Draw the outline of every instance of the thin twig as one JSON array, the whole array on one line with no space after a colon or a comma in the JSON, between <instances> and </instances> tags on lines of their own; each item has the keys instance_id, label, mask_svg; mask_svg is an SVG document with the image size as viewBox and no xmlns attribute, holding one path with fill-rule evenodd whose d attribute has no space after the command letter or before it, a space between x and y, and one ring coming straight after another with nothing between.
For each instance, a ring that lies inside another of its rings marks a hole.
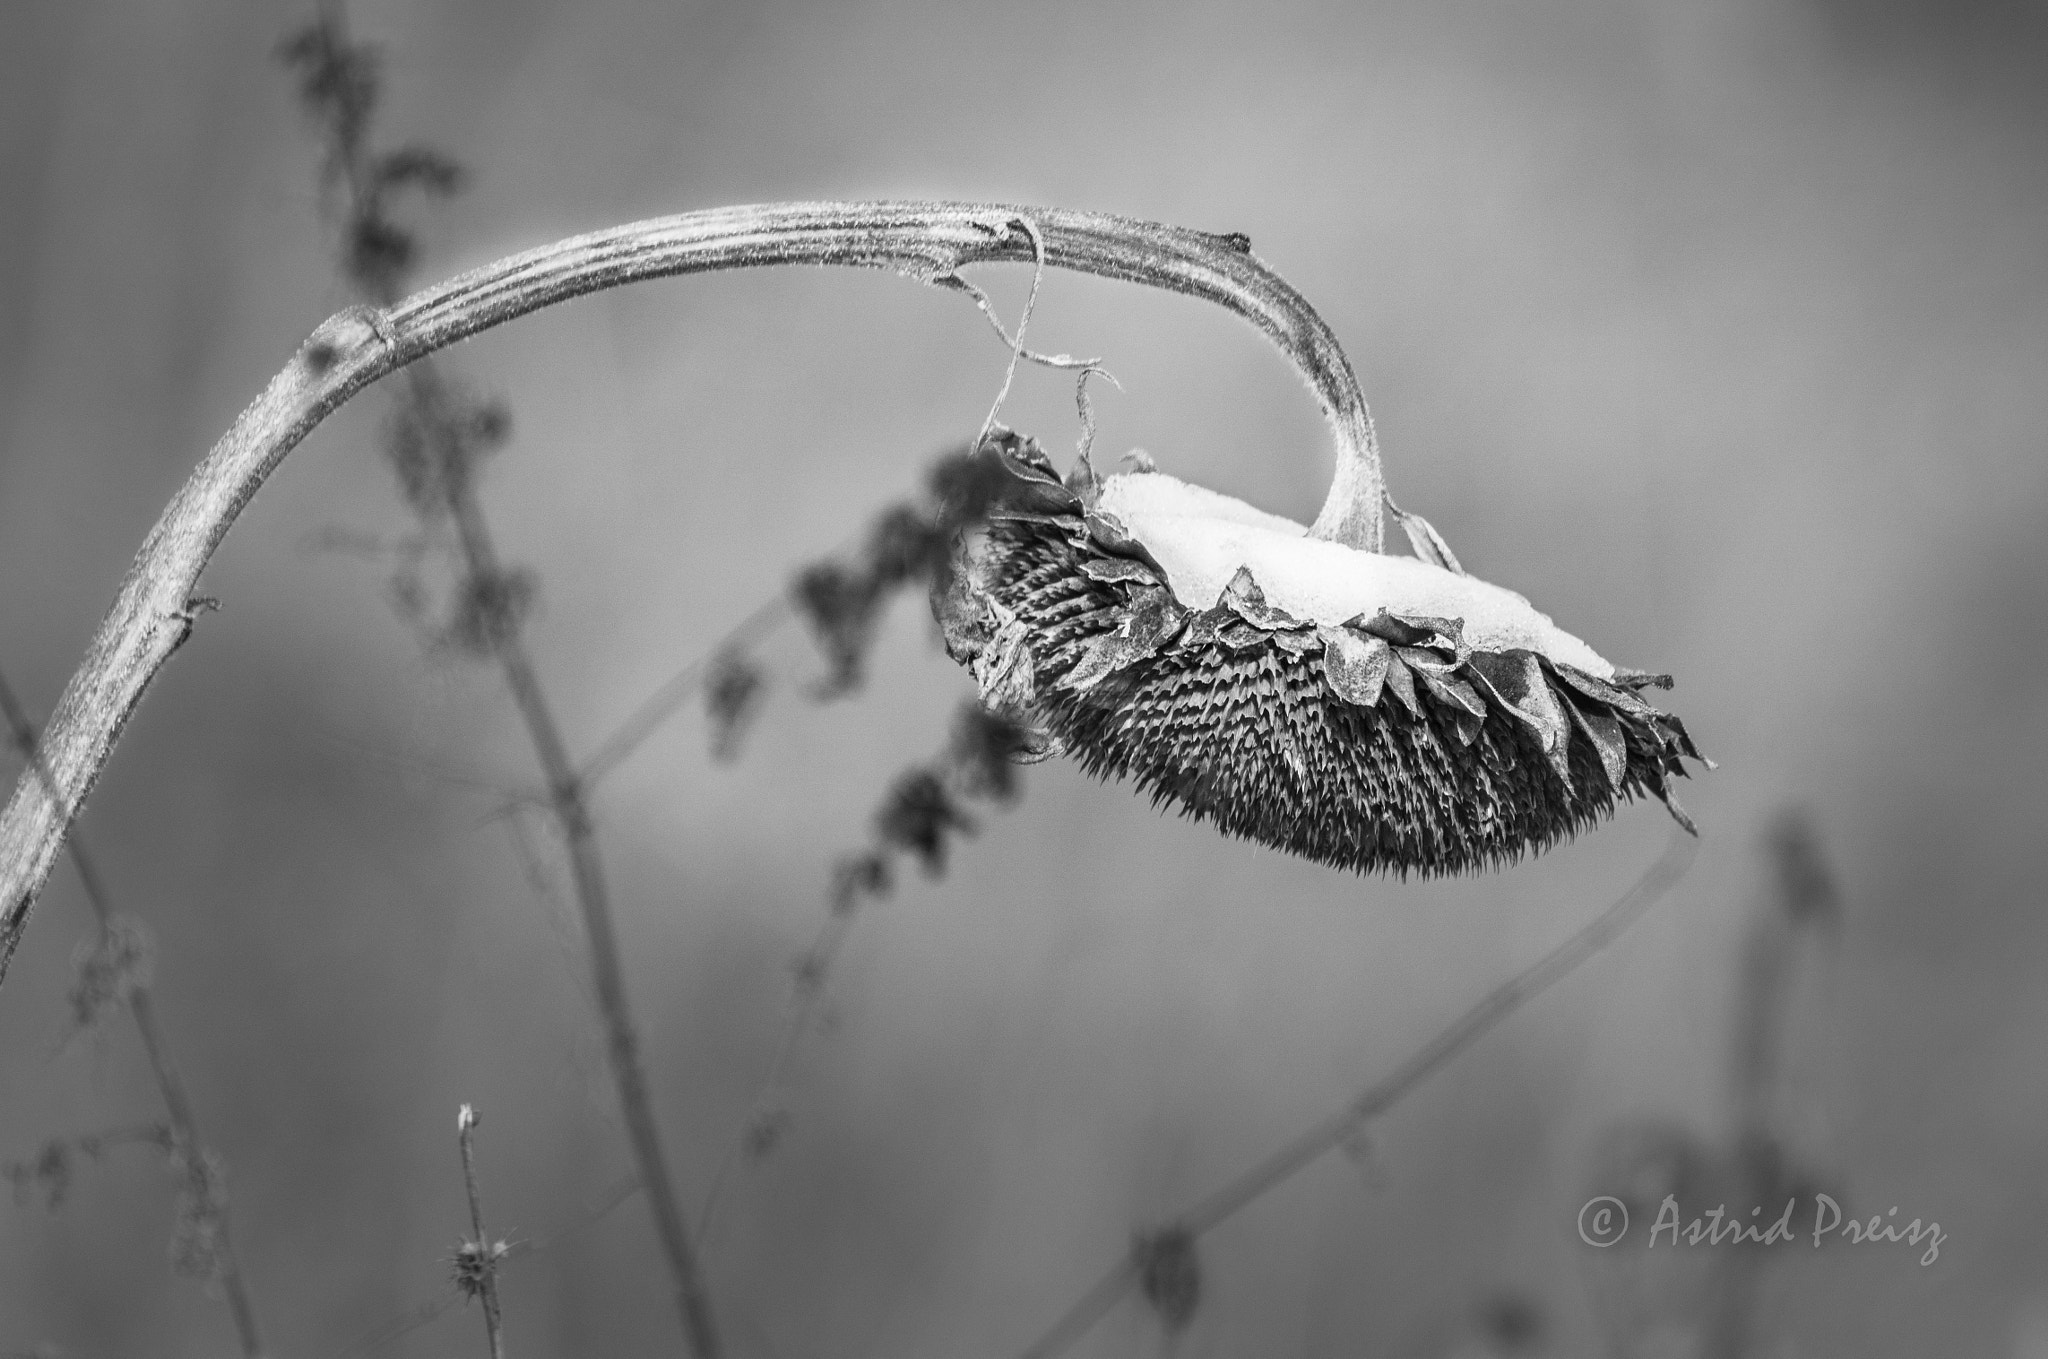
<instances>
[{"instance_id":1,"label":"thin twig","mask_svg":"<svg viewBox=\"0 0 2048 1359\"><path fill-rule=\"evenodd\" d=\"M466 1270L463 1276L465 1287L473 1288L481 1303L492 1359L504 1359L502 1321L497 1284L497 1269L506 1252L503 1243L493 1243L485 1229L474 1152L474 1131L480 1120L472 1105L463 1104L458 1113L458 1140L473 1232L472 1239L464 1244L458 1267Z\"/></svg>"},{"instance_id":2,"label":"thin twig","mask_svg":"<svg viewBox=\"0 0 2048 1359\"><path fill-rule=\"evenodd\" d=\"M584 760L578 774L586 787L594 787L661 727L698 689L713 663L721 657L750 648L794 616L789 596L780 594L765 602L734 626L719 644L677 671L613 729Z\"/></svg>"},{"instance_id":3,"label":"thin twig","mask_svg":"<svg viewBox=\"0 0 2048 1359\"><path fill-rule=\"evenodd\" d=\"M517 1259L546 1250L603 1219L639 1189L637 1176L629 1175L614 1183L575 1220L539 1237L504 1242L498 1261L501 1267ZM462 1298L461 1292L451 1284L444 1287L438 1295L415 1306L402 1315L371 1330L334 1355L334 1359L345 1359L390 1344L408 1333L434 1321Z\"/></svg>"},{"instance_id":4,"label":"thin twig","mask_svg":"<svg viewBox=\"0 0 2048 1359\"><path fill-rule=\"evenodd\" d=\"M656 1231L689 1348L700 1359L717 1359L721 1348L707 1288L682 1212L661 1139L640 1051L640 1036L627 993L619 941L586 785L570 755L560 725L514 615L489 618L476 630L485 650L499 665L541 769L548 805L568 851L571 885L583 922L597 1006L622 1120ZM477 492L472 466L454 456L439 488L468 586L483 594L508 578ZM365 100L351 123L329 109L330 169L346 186L346 220L357 224L377 222L381 208L373 184L372 155L366 135L370 102ZM446 427L452 401L447 384L429 362L416 362L406 374L403 399L423 432ZM345 255L344 272L382 308L397 301L399 268L372 269ZM325 0L318 30L337 51L354 52L346 34L344 5Z\"/></svg>"},{"instance_id":5,"label":"thin twig","mask_svg":"<svg viewBox=\"0 0 2048 1359\"><path fill-rule=\"evenodd\" d=\"M159 1088L173 1140L172 1155L188 1159L184 1171L200 1184L199 1166L205 1154L190 1100L156 1016L148 988L137 985L125 999ZM219 1216L213 1249L217 1278L230 1311L245 1359L261 1359L263 1348L250 1295L230 1240L226 1200L216 1192L212 1208ZM12 741L29 765L23 779L40 781L55 802L62 799L44 758L35 726L5 678L0 673L0 719L4 719ZM109 892L75 826L67 838L68 853L103 934L113 927L117 915ZM67 823L72 819L67 808L61 818Z\"/></svg>"},{"instance_id":6,"label":"thin twig","mask_svg":"<svg viewBox=\"0 0 2048 1359\"><path fill-rule=\"evenodd\" d=\"M593 983L623 1121L692 1350L701 1359L715 1359L721 1350L708 1292L665 1155L639 1050L640 1040L627 995L620 946L585 786L575 769L535 667L516 630L498 636L494 649L550 790L551 808L568 851L571 882L587 934ZM471 573L481 579L495 579L501 567L479 504L466 490L453 497L454 517Z\"/></svg>"},{"instance_id":7,"label":"thin twig","mask_svg":"<svg viewBox=\"0 0 2048 1359\"><path fill-rule=\"evenodd\" d=\"M1017 750L1022 731L1003 722L1000 736L991 736L991 720L974 700L967 701L957 725L945 751L899 775L876 818L874 839L868 849L842 859L835 875L828 912L794 968L794 986L767 1072L753 1099L748 1120L721 1158L698 1216L703 1241L711 1242L719 1208L742 1156L765 1154L779 1135L786 1111L780 1104L804 1034L812 1029L831 973L866 899L886 897L896 876L893 859L906 850L922 858L929 876L942 871L947 837L973 833L973 821L960 810L963 799L988 798L1002 804L1016 796L1013 781L991 775L991 762L1008 760ZM912 799L923 825L907 825L897 812L904 806L906 779L915 788L931 790Z\"/></svg>"},{"instance_id":8,"label":"thin twig","mask_svg":"<svg viewBox=\"0 0 2048 1359\"><path fill-rule=\"evenodd\" d=\"M1015 218L1015 224L1024 230L1031 242L1034 268L1029 291L1011 345L1011 352L1002 383L990 408L970 447L977 450L982 448L994 427L1013 384L1019 363L1026 353L1025 338L1043 280L1046 266L1045 244L1043 234L1027 215ZM997 327L999 334L1002 328L998 322Z\"/></svg>"},{"instance_id":9,"label":"thin twig","mask_svg":"<svg viewBox=\"0 0 2048 1359\"><path fill-rule=\"evenodd\" d=\"M1563 979L1620 935L1685 875L1697 850L1694 839L1675 833L1666 851L1628 891L1549 954L1495 990L1381 1080L1368 1087L1336 1113L1317 1124L1172 1221L1172 1226L1197 1239L1330 1151L1344 1145L1371 1119L1381 1114L1533 998ZM1073 1345L1139 1281L1137 1262L1128 1254L1099 1278L1053 1325L1020 1354L1020 1359L1051 1359Z\"/></svg>"},{"instance_id":10,"label":"thin twig","mask_svg":"<svg viewBox=\"0 0 2048 1359\"><path fill-rule=\"evenodd\" d=\"M709 1247L732 1175L756 1134L760 1120L773 1114L770 1101L785 1087L804 1033L811 1027L824 990L824 980L845 941L856 912L836 911L829 913L802 958L798 979L784 1017L771 1062L752 1102L747 1125L727 1147L713 1175L698 1214L700 1237Z\"/></svg>"},{"instance_id":11,"label":"thin twig","mask_svg":"<svg viewBox=\"0 0 2048 1359\"><path fill-rule=\"evenodd\" d=\"M970 280L957 275L931 279L934 286L960 291L968 296L987 320L1006 349L1013 350L1024 360L1050 369L1066 371L1096 367L1103 361L1099 358L1082 359L1072 355L1052 355L1029 349L1022 344L1021 336L1014 337L1003 324L988 293Z\"/></svg>"},{"instance_id":12,"label":"thin twig","mask_svg":"<svg viewBox=\"0 0 2048 1359\"><path fill-rule=\"evenodd\" d=\"M1382 486L1376 441L1357 381L1333 333L1300 295L1255 258L1206 233L1100 214L955 203L815 203L723 208L610 228L511 257L415 294L390 308L352 307L324 322L208 454L153 528L49 724L45 746L59 797L47 798L34 778L20 782L0 819L0 983L59 847L70 813L90 791L146 687L195 626L197 578L252 495L290 450L335 409L370 383L440 348L540 308L603 289L688 273L805 263L893 269L926 281L976 263L1035 261L1033 241L1006 224L1028 218L1041 233L1048 265L1154 286L1216 303L1254 323L1295 364L1321 401L1338 445L1336 477L1312 534L1378 551Z\"/></svg>"}]
</instances>

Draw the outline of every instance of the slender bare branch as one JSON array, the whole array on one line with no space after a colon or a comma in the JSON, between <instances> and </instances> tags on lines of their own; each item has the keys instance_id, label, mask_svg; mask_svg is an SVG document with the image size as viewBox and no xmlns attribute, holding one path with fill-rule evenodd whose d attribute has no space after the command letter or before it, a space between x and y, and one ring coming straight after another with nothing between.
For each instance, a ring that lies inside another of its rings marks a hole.
<instances>
[{"instance_id":1,"label":"slender bare branch","mask_svg":"<svg viewBox=\"0 0 2048 1359\"><path fill-rule=\"evenodd\" d=\"M585 759L578 773L587 788L595 786L660 728L698 690L714 663L722 657L742 653L794 616L789 596L779 593L748 614L715 646L680 668L614 728Z\"/></svg>"},{"instance_id":2,"label":"slender bare branch","mask_svg":"<svg viewBox=\"0 0 2048 1359\"><path fill-rule=\"evenodd\" d=\"M1167 1224L1197 1239L1330 1151L1347 1143L1367 1122L1381 1114L1532 999L1564 978L1621 934L1686 874L1696 851L1695 839L1675 833L1667 850L1619 899L1537 962L1500 986L1381 1080L1367 1087L1345 1105ZM1020 1355L1020 1359L1051 1359L1067 1350L1140 1281L1140 1269L1134 1256L1127 1256L1103 1273L1074 1304Z\"/></svg>"},{"instance_id":3,"label":"slender bare branch","mask_svg":"<svg viewBox=\"0 0 2048 1359\"><path fill-rule=\"evenodd\" d=\"M1383 488L1372 425L1356 379L1332 331L1296 291L1231 238L1102 214L981 203L789 203L715 209L610 228L516 255L417 293L389 309L350 307L324 322L221 438L153 527L49 725L44 741L56 795L25 776L0 818L0 982L72 814L87 796L148 683L195 627L198 577L246 504L280 462L325 417L368 384L433 351L540 308L606 288L695 272L794 264L886 268L931 281L977 263L1034 261L1033 237L1016 224L1028 220L1042 237L1047 265L1153 286L1211 301L1251 321L1293 361L1321 402L1337 441L1336 476L1312 533L1378 551Z\"/></svg>"},{"instance_id":4,"label":"slender bare branch","mask_svg":"<svg viewBox=\"0 0 2048 1359\"><path fill-rule=\"evenodd\" d=\"M261 1359L263 1348L250 1295L231 1242L226 1207L217 1185L203 1172L205 1153L191 1102L155 1014L148 987L138 985L125 999L159 1088L172 1141L172 1156L189 1158L182 1167L196 1189L211 1194L218 1224L210 1252L217 1280L228 1305L245 1359ZM22 777L54 790L55 778L49 771L32 720L6 680L0 674L0 717L28 765ZM67 849L102 933L113 928L116 918L112 897L75 827L67 838Z\"/></svg>"}]
</instances>

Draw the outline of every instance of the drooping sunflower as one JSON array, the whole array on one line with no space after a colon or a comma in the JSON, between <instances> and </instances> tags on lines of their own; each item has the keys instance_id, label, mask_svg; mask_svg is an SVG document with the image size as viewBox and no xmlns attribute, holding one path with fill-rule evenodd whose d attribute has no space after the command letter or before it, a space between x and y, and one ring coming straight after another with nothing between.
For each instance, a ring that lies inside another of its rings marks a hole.
<instances>
[{"instance_id":1,"label":"drooping sunflower","mask_svg":"<svg viewBox=\"0 0 2048 1359\"><path fill-rule=\"evenodd\" d=\"M1670 678L1615 666L1513 592L1464 573L1446 549L1434 561L1367 551L1311 536L1304 526L1151 469L1099 478L1083 464L1064 481L1034 443L1006 433L983 446L1010 477L982 532L965 537L933 600L952 655L974 671L985 703L1041 728L1092 775L1129 778L1159 801L1235 835L1355 871L1438 876L1505 864L1587 829L1621 803L1649 793L1692 831L1669 786L1699 754L1681 721L1641 697Z\"/></svg>"}]
</instances>

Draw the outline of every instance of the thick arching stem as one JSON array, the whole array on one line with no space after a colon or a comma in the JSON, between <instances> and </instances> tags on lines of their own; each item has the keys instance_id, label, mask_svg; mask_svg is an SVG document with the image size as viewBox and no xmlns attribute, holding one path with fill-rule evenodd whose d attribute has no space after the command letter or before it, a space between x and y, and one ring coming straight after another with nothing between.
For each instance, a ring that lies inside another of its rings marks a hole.
<instances>
[{"instance_id":1,"label":"thick arching stem","mask_svg":"<svg viewBox=\"0 0 2048 1359\"><path fill-rule=\"evenodd\" d=\"M356 307L328 319L210 451L144 542L115 602L46 728L42 753L56 782L53 796L31 772L23 775L0 821L0 982L61 843L68 815L82 804L147 685L195 625L198 577L243 507L284 456L327 415L366 385L441 347L554 303L619 285L680 274L787 264L841 265L893 269L929 283L977 262L1034 262L1033 227L1048 265L1156 287L1212 301L1254 323L1294 363L1318 398L1336 438L1333 488L1311 534L1380 551L1382 482L1371 421L1358 383L1333 333L1298 292L1250 254L1242 239L1094 213L985 204L883 202L782 204L723 208L640 222L580 236L504 259L419 292L384 311Z\"/></svg>"}]
</instances>

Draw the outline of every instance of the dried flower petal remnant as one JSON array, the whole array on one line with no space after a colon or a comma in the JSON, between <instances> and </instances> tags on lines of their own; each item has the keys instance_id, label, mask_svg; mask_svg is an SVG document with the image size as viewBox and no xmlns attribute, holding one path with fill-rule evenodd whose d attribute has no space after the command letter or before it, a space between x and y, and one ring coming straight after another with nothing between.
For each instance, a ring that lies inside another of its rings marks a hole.
<instances>
[{"instance_id":1,"label":"dried flower petal remnant","mask_svg":"<svg viewBox=\"0 0 2048 1359\"><path fill-rule=\"evenodd\" d=\"M972 666L992 706L1025 710L1094 775L1131 777L1156 798L1237 835L1343 868L1436 876L1503 864L1588 828L1622 801L1654 794L1690 829L1668 783L1697 752L1681 721L1650 706L1638 691L1670 680L1617 668L1512 592L1432 563L1310 538L1303 526L1153 471L1063 483L1034 443L1007 435L990 446L1015 480L981 541L964 543L953 589L935 598L954 658Z\"/></svg>"}]
</instances>

